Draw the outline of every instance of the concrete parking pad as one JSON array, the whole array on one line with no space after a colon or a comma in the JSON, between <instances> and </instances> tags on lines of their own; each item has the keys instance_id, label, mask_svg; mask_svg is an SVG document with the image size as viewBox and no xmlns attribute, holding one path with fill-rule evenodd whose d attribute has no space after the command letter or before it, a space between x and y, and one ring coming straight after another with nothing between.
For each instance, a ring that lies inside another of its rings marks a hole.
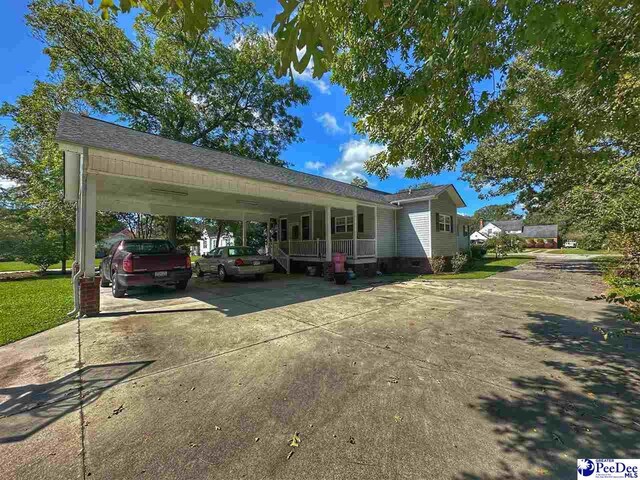
<instances>
[{"instance_id":1,"label":"concrete parking pad","mask_svg":"<svg viewBox=\"0 0 640 480\"><path fill-rule=\"evenodd\" d=\"M0 478L147 478L350 479L443 478L471 480L575 478L576 457L636 458L640 456L640 342L631 337L604 341L592 327L616 325L619 309L605 303L584 300L604 289L588 260L560 256L539 259L488 279L459 281L417 280L394 282L387 278L342 287L314 278L274 275L265 282L249 280L222 284L211 278L195 279L185 293L164 289L134 291L125 299L114 299L103 290L103 315L78 321L0 348ZM292 448L288 441L298 431L301 445Z\"/></svg>"}]
</instances>

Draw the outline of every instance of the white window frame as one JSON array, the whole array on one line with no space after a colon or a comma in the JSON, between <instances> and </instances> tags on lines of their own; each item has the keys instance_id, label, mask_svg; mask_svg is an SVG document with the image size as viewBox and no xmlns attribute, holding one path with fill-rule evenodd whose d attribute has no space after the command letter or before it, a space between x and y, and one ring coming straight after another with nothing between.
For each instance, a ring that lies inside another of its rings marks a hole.
<instances>
[{"instance_id":1,"label":"white window frame","mask_svg":"<svg viewBox=\"0 0 640 480\"><path fill-rule=\"evenodd\" d=\"M335 233L353 233L353 214L348 216L334 217Z\"/></svg>"},{"instance_id":2,"label":"white window frame","mask_svg":"<svg viewBox=\"0 0 640 480\"><path fill-rule=\"evenodd\" d=\"M451 215L443 214L439 214L439 231L453 232L452 223L452 217Z\"/></svg>"}]
</instances>

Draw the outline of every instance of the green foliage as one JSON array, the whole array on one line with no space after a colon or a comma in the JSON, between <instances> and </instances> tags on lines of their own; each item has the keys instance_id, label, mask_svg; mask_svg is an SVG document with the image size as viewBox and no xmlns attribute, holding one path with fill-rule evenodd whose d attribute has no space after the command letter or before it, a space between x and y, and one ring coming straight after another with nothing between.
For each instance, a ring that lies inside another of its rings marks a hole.
<instances>
[{"instance_id":1,"label":"green foliage","mask_svg":"<svg viewBox=\"0 0 640 480\"><path fill-rule=\"evenodd\" d=\"M131 37L111 20L104 21L79 6L53 0L33 0L26 20L36 37L43 41L51 61L51 70L78 87L76 94L92 109L100 113L116 115L134 129L162 135L180 141L231 152L276 164L283 164L278 155L289 143L299 140L300 119L288 113L288 109L308 102L309 96L307 89L288 82L278 81L273 68L277 57L274 40L252 28L237 26L244 15L252 11L242 8L221 11L218 6L205 16L207 26L194 36L184 34L184 16L180 13L168 13L160 24L152 14L142 13L136 18ZM219 38L221 30L234 39L229 45Z\"/></svg>"},{"instance_id":2,"label":"green foliage","mask_svg":"<svg viewBox=\"0 0 640 480\"><path fill-rule=\"evenodd\" d=\"M432 270L434 274L439 274L443 272L446 266L446 261L445 257L439 256L435 256L430 259L430 262Z\"/></svg>"},{"instance_id":3,"label":"green foliage","mask_svg":"<svg viewBox=\"0 0 640 480\"><path fill-rule=\"evenodd\" d=\"M368 182L366 179L356 176L351 180L351 185L358 186L356 187L364 188L368 187Z\"/></svg>"},{"instance_id":4,"label":"green foliage","mask_svg":"<svg viewBox=\"0 0 640 480\"><path fill-rule=\"evenodd\" d=\"M471 258L475 260L483 258L486 255L487 251L486 247L483 245L472 245L470 249Z\"/></svg>"},{"instance_id":5,"label":"green foliage","mask_svg":"<svg viewBox=\"0 0 640 480\"><path fill-rule=\"evenodd\" d=\"M493 251L497 259L511 253L515 253L522 252L524 245L523 239L517 236L507 234L503 232L490 238L489 238L485 244L486 248Z\"/></svg>"},{"instance_id":6,"label":"green foliage","mask_svg":"<svg viewBox=\"0 0 640 480\"><path fill-rule=\"evenodd\" d=\"M417 183L405 188L398 190L398 193L406 192L412 190L416 190L425 189L429 188L434 187L434 184L430 182L420 182L422 183Z\"/></svg>"},{"instance_id":7,"label":"green foliage","mask_svg":"<svg viewBox=\"0 0 640 480\"><path fill-rule=\"evenodd\" d=\"M452 258L451 263L453 273L460 273L463 269L468 263L469 259L467 255L458 251Z\"/></svg>"},{"instance_id":8,"label":"green foliage","mask_svg":"<svg viewBox=\"0 0 640 480\"><path fill-rule=\"evenodd\" d=\"M240 8L242 4L233 0L222 0L218 1L210 0L163 0L159 1L139 0L95 0L88 0L89 5L97 5L102 18L107 21L112 15L130 12L132 8L141 8L145 9L155 16L158 21L164 21L169 15L181 13L184 19L182 28L185 33L195 35L208 27L207 18L214 12L221 16Z\"/></svg>"}]
</instances>

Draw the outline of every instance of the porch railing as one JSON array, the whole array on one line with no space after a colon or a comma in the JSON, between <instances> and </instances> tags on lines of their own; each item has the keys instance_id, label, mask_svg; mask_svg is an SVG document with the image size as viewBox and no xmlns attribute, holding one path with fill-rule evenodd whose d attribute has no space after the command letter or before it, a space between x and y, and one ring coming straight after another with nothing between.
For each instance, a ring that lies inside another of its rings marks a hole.
<instances>
[{"instance_id":1,"label":"porch railing","mask_svg":"<svg viewBox=\"0 0 640 480\"><path fill-rule=\"evenodd\" d=\"M292 241L274 242L274 250L282 249L287 255L295 257L324 257L326 254L326 240L314 240ZM375 245L376 239L357 239L358 245L357 254L357 258L375 257ZM348 239L344 240L334 239L332 242L332 252L340 252L346 254L348 258L353 258L353 239Z\"/></svg>"}]
</instances>

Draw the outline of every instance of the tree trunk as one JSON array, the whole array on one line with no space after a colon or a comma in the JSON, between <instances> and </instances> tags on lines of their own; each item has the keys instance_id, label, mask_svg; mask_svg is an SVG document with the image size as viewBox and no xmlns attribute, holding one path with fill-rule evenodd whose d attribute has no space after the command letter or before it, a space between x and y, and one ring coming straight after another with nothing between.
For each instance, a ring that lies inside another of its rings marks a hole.
<instances>
[{"instance_id":1,"label":"tree trunk","mask_svg":"<svg viewBox=\"0 0 640 480\"><path fill-rule=\"evenodd\" d=\"M216 243L216 248L219 248L220 240L222 232L222 230L224 226L224 222L218 220L217 223L218 223L218 227Z\"/></svg>"},{"instance_id":2,"label":"tree trunk","mask_svg":"<svg viewBox=\"0 0 640 480\"><path fill-rule=\"evenodd\" d=\"M61 233L62 247L61 267L61 271L63 275L66 274L67 269L66 268L66 258L67 260L66 249L67 237L65 228L63 228Z\"/></svg>"}]
</instances>

